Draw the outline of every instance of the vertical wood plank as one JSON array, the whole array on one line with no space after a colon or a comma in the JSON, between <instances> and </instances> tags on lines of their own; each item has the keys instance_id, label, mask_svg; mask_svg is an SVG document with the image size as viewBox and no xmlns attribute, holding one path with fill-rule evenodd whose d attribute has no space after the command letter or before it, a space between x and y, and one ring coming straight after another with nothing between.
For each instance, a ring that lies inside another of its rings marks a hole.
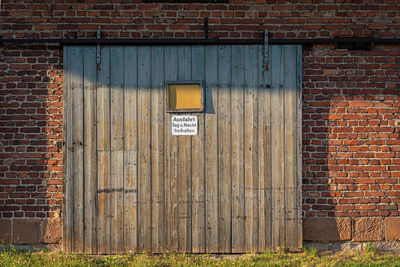
<instances>
[{"instance_id":1,"label":"vertical wood plank","mask_svg":"<svg viewBox=\"0 0 400 267\"><path fill-rule=\"evenodd\" d=\"M138 197L139 201L138 212L138 225L139 229L138 236L138 240L139 250L150 250L152 238L151 235L151 179L151 89L151 72L150 51L150 47L138 47L138 82L139 86L138 97L138 113L140 114L138 118Z\"/></svg>"},{"instance_id":2,"label":"vertical wood plank","mask_svg":"<svg viewBox=\"0 0 400 267\"><path fill-rule=\"evenodd\" d=\"M284 46L284 74L285 78L283 82L284 93L285 117L285 145L284 149L285 167L285 175L284 179L285 193L285 206L286 210L285 219L286 230L285 237L285 244L287 247L292 249L297 248L297 220L296 211L297 202L296 191L297 187L296 180L296 160L297 156L296 149L297 144L296 141L296 108L297 110L296 101L296 83L297 75L293 75L296 73L296 46Z\"/></svg>"},{"instance_id":3,"label":"vertical wood plank","mask_svg":"<svg viewBox=\"0 0 400 267\"><path fill-rule=\"evenodd\" d=\"M269 126L267 121L266 112L267 105L266 100L267 89L265 83L265 78L266 72L263 67L261 63L264 56L259 45L256 49L257 57L256 63L257 71L257 88L258 122L258 129L257 127L258 135L258 181L258 192L259 202L258 211L259 217L258 230L258 240L259 240L257 248L258 251L264 251L266 248L266 223L267 225L266 217L265 184L266 177L267 171L265 164L265 158L267 149L265 145L266 141L266 133Z\"/></svg>"},{"instance_id":4,"label":"vertical wood plank","mask_svg":"<svg viewBox=\"0 0 400 267\"><path fill-rule=\"evenodd\" d=\"M279 157L280 161L278 165L280 176L281 177L278 183L279 185L278 189L280 201L279 212L280 222L284 222L280 224L279 237L279 247L286 247L286 231L287 225L285 224L286 220L286 212L287 214L286 203L287 199L286 198L287 193L285 189L285 179L287 172L285 164L285 117L285 90L284 86L285 74L285 57L284 48L282 45L280 54L281 56L280 64L279 89L279 99L278 118L282 118L279 128L279 143L281 144L279 150Z\"/></svg>"},{"instance_id":5,"label":"vertical wood plank","mask_svg":"<svg viewBox=\"0 0 400 267\"><path fill-rule=\"evenodd\" d=\"M128 46L125 47L124 66L124 118L124 132L125 136L124 149L124 218L124 231L125 253L136 252L138 247L138 239L137 232L138 228L137 221L138 219L137 214L138 210L137 195L137 178L138 180L137 171L137 136L138 132L137 125L138 118L137 107L137 62L137 47Z\"/></svg>"},{"instance_id":6,"label":"vertical wood plank","mask_svg":"<svg viewBox=\"0 0 400 267\"><path fill-rule=\"evenodd\" d=\"M114 254L119 253L123 251L124 237L123 227L124 211L123 203L124 195L124 175L123 170L124 154L123 150L124 146L124 119L123 115L124 105L124 96L123 83L124 79L123 75L124 73L121 68L124 56L123 51L123 47L119 46L113 46L111 49L111 82L110 103L111 125L111 186L110 190L111 194L111 209L112 213L111 222L111 237L112 247L111 252Z\"/></svg>"},{"instance_id":7,"label":"vertical wood plank","mask_svg":"<svg viewBox=\"0 0 400 267\"><path fill-rule=\"evenodd\" d=\"M97 186L96 167L96 94L96 76L95 47L84 47L84 98L83 96L85 110L84 115L84 176L85 178L84 191L85 207L85 236L84 253L95 254L97 253L96 244L96 219L97 215L96 208Z\"/></svg>"},{"instance_id":8,"label":"vertical wood plank","mask_svg":"<svg viewBox=\"0 0 400 267\"><path fill-rule=\"evenodd\" d=\"M296 188L296 205L297 213L296 211L297 227L296 231L297 235L297 247L302 249L303 245L302 218L302 172L303 168L302 159L302 46L298 44L297 48L296 63L297 82L296 87L296 147Z\"/></svg>"},{"instance_id":9,"label":"vertical wood plank","mask_svg":"<svg viewBox=\"0 0 400 267\"><path fill-rule=\"evenodd\" d=\"M64 191L63 208L64 212L63 231L63 238L64 250L68 253L72 252L72 239L73 234L72 230L73 210L73 177L72 172L73 168L72 161L72 122L72 112L71 75L71 48L67 46L64 46L63 51L64 85L63 92L64 104L63 108L64 112L63 119L63 136L65 144L63 156L64 167L63 168L63 181Z\"/></svg>"},{"instance_id":10,"label":"vertical wood plank","mask_svg":"<svg viewBox=\"0 0 400 267\"><path fill-rule=\"evenodd\" d=\"M197 113L198 121L198 135L192 137L192 201L192 253L205 253L205 196L204 185L205 187L204 178L204 155L204 127L205 129L204 113ZM204 81L204 46L192 46L192 59L191 64L192 74L191 79L197 81Z\"/></svg>"},{"instance_id":11,"label":"vertical wood plank","mask_svg":"<svg viewBox=\"0 0 400 267\"><path fill-rule=\"evenodd\" d=\"M271 144L271 71L265 71L262 62L263 50L261 46L259 49L259 64L260 68L259 77L259 116L260 120L259 133L259 150L260 148L259 159L260 180L259 184L260 190L260 219L259 236L260 244L259 246L260 250L264 250L272 246L272 192L271 190L272 186L271 151L272 153ZM271 50L269 47L268 52L269 54L268 58L271 58Z\"/></svg>"},{"instance_id":12,"label":"vertical wood plank","mask_svg":"<svg viewBox=\"0 0 400 267\"><path fill-rule=\"evenodd\" d=\"M111 229L110 220L111 216L110 197L110 164L110 47L103 47L102 52L101 69L98 74L97 97L97 161L98 185L97 189L98 199L98 226L97 230L98 252L100 254L109 254L111 251Z\"/></svg>"},{"instance_id":13,"label":"vertical wood plank","mask_svg":"<svg viewBox=\"0 0 400 267\"><path fill-rule=\"evenodd\" d=\"M272 227L272 246L276 248L284 244L285 225L284 224L285 202L283 186L284 176L284 134L284 109L282 83L283 70L282 57L282 50L281 46L272 46L271 66L275 66L272 70L271 106L271 146L272 150L271 155L272 183L272 216L273 220Z\"/></svg>"},{"instance_id":14,"label":"vertical wood plank","mask_svg":"<svg viewBox=\"0 0 400 267\"><path fill-rule=\"evenodd\" d=\"M232 179L232 253L240 253L245 251L245 219L244 194L245 190L244 186L244 165L250 162L245 162L244 155L244 92L248 90L244 85L244 46L232 46L232 50L231 54L232 60L231 66L232 70L231 107L230 113L231 111L232 123L231 131L232 145L231 149L232 157L232 171L231 175Z\"/></svg>"},{"instance_id":15,"label":"vertical wood plank","mask_svg":"<svg viewBox=\"0 0 400 267\"><path fill-rule=\"evenodd\" d=\"M224 46L218 46L218 78L219 82L218 95L218 154L219 198L219 223L218 236L219 252L224 253L228 253L232 252L232 200L232 179L231 181L232 173L231 164L232 160L231 131L231 105L230 101L231 97L231 58L231 46Z\"/></svg>"},{"instance_id":16,"label":"vertical wood plank","mask_svg":"<svg viewBox=\"0 0 400 267\"><path fill-rule=\"evenodd\" d=\"M206 253L218 253L218 242L219 202L219 185L218 148L218 122L217 118L218 106L218 69L216 72L215 68L218 64L218 51L217 46L205 46L205 95L206 99L205 118L205 172L206 210Z\"/></svg>"},{"instance_id":17,"label":"vertical wood plank","mask_svg":"<svg viewBox=\"0 0 400 267\"><path fill-rule=\"evenodd\" d=\"M84 52L82 47L71 47L71 55L74 59L71 63L71 89L73 105L72 106L72 120L73 124L72 131L72 145L73 153L72 157L73 175L73 193L74 197L73 212L73 250L78 253L83 253L84 239L84 222L85 218L84 201L84 155L84 142L83 138L84 130L83 122L84 106L83 100L84 94L83 87L84 61L83 63Z\"/></svg>"},{"instance_id":18,"label":"vertical wood plank","mask_svg":"<svg viewBox=\"0 0 400 267\"><path fill-rule=\"evenodd\" d=\"M258 55L257 46L244 46L244 67L245 77L244 96L245 116L244 122L245 148L244 165L245 194L244 198L245 202L245 228L244 232L245 240L245 251L254 251L258 250L258 217L259 219L258 210L259 201L258 194L258 181L259 177L258 170L258 101L258 68L261 68L258 64L257 57Z\"/></svg>"},{"instance_id":19,"label":"vertical wood plank","mask_svg":"<svg viewBox=\"0 0 400 267\"><path fill-rule=\"evenodd\" d=\"M179 251L184 252L191 252L191 240L192 236L191 229L191 219L192 214L191 209L191 160L191 142L192 136L179 136L178 139L179 146L178 163L179 178L178 182L179 214ZM178 46L178 81L191 81L191 46Z\"/></svg>"},{"instance_id":20,"label":"vertical wood plank","mask_svg":"<svg viewBox=\"0 0 400 267\"><path fill-rule=\"evenodd\" d=\"M170 125L171 113L166 113L166 120L165 118L166 126L165 130L166 142L166 148L165 148L167 157L166 162L166 182L165 180L166 188L166 201L167 205L166 212L167 235L167 244L169 249L177 252L179 247L178 244L179 235L178 228L178 167L178 144L176 136L171 136L171 127ZM179 78L177 77L178 63L178 50L176 46L167 46L165 49L165 66L164 68L166 81L175 81Z\"/></svg>"},{"instance_id":21,"label":"vertical wood plank","mask_svg":"<svg viewBox=\"0 0 400 267\"><path fill-rule=\"evenodd\" d=\"M252 214L252 222L251 226L252 232L252 246L254 251L260 251L258 247L259 241L258 231L259 227L259 187L258 187L260 176L258 170L259 163L258 160L259 146L258 141L258 130L259 126L258 109L258 90L259 84L258 77L259 79L258 73L261 67L257 63L262 57L258 58L258 46L254 46L250 48L251 52L250 58L254 58L253 63L254 65L251 79L252 83L251 87L252 89L252 97L251 99L253 108L252 111L252 131L253 139L252 146L252 154L251 158L252 162L252 177L253 177L251 185L252 185L252 207L253 205Z\"/></svg>"},{"instance_id":22,"label":"vertical wood plank","mask_svg":"<svg viewBox=\"0 0 400 267\"><path fill-rule=\"evenodd\" d=\"M165 246L164 241L164 236L165 226L163 222L165 214L164 213L165 208L164 191L164 126L165 122L164 117L164 99L163 95L164 75L164 48L157 46L151 48L151 106L152 139L151 144L152 162L151 166L152 170L152 246L152 252L160 253Z\"/></svg>"}]
</instances>

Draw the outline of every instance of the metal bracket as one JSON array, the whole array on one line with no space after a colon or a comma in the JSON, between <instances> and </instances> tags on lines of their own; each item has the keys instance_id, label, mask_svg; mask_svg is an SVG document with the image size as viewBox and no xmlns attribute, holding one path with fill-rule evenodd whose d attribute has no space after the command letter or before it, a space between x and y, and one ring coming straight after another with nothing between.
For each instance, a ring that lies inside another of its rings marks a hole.
<instances>
[{"instance_id":1,"label":"metal bracket","mask_svg":"<svg viewBox=\"0 0 400 267\"><path fill-rule=\"evenodd\" d=\"M204 25L205 39L208 39L209 37L209 30L208 21L208 17L205 17L204 20Z\"/></svg>"},{"instance_id":2,"label":"metal bracket","mask_svg":"<svg viewBox=\"0 0 400 267\"><path fill-rule=\"evenodd\" d=\"M269 53L268 36L268 30L265 30L264 33L264 59L263 61L265 70L268 70L269 68Z\"/></svg>"},{"instance_id":3,"label":"metal bracket","mask_svg":"<svg viewBox=\"0 0 400 267\"><path fill-rule=\"evenodd\" d=\"M101 59L101 50L100 43L101 37L101 33L100 26L97 31L96 38L96 59L97 69L98 73L100 71Z\"/></svg>"},{"instance_id":4,"label":"metal bracket","mask_svg":"<svg viewBox=\"0 0 400 267\"><path fill-rule=\"evenodd\" d=\"M65 144L65 142L63 141L57 141L56 144L57 151L60 152Z\"/></svg>"}]
</instances>

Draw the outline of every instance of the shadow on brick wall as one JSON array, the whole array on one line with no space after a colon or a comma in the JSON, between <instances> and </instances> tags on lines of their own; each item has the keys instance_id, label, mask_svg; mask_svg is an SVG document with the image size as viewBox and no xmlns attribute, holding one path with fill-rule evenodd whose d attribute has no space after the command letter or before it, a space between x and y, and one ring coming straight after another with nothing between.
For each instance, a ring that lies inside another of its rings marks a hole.
<instances>
[{"instance_id":1,"label":"shadow on brick wall","mask_svg":"<svg viewBox=\"0 0 400 267\"><path fill-rule=\"evenodd\" d=\"M62 174L62 152L57 147L57 142L62 142L62 59L61 48L57 46L37 45L1 45L0 50L0 139L1 144L0 165L0 229L0 241L15 244L60 243L61 239Z\"/></svg>"},{"instance_id":2,"label":"shadow on brick wall","mask_svg":"<svg viewBox=\"0 0 400 267\"><path fill-rule=\"evenodd\" d=\"M395 46L379 46L370 51L357 51L337 50L329 46L315 46L311 51L304 51L303 66L304 71L303 88L303 196L304 236L305 240L331 241L346 240L362 241L371 240L381 240L385 238L384 233L385 217L399 216L400 190L400 148L399 129L400 121L399 48Z\"/></svg>"}]
</instances>

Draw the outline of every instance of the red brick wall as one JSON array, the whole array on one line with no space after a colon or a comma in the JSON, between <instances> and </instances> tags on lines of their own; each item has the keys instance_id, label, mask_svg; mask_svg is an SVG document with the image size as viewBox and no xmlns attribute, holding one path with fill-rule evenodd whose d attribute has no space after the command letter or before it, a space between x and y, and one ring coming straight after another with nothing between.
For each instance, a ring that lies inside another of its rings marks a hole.
<instances>
[{"instance_id":1,"label":"red brick wall","mask_svg":"<svg viewBox=\"0 0 400 267\"><path fill-rule=\"evenodd\" d=\"M333 46L325 46L316 46L310 51L304 52L303 93L303 159L304 163L303 184L304 212L307 217L322 217L395 216L399 216L400 189L400 46L377 46L371 51L357 51L335 50Z\"/></svg>"},{"instance_id":2,"label":"red brick wall","mask_svg":"<svg viewBox=\"0 0 400 267\"><path fill-rule=\"evenodd\" d=\"M305 240L366 240L395 239L396 234L388 235L399 216L400 194L400 127L400 45L378 45L370 51L356 51L338 50L332 45L316 45L303 48L303 159L304 163L303 182L303 207L305 219ZM365 1L360 0L329 3L322 1L249 1L235 0L230 4L149 4L120 0L76 1L47 0L43 2L2 0L0 15L0 37L5 38L78 38L93 37L99 25L104 37L199 38L204 37L203 26L204 17L209 17L210 38L217 35L223 38L262 38L263 30L269 29L271 38L327 38L341 36L400 38L400 5L397 0ZM13 240L17 243L59 242L59 233L50 226L59 221L62 203L62 152L57 151L56 142L62 140L62 49L55 45L0 45L0 229L10 229L0 234L0 240ZM26 228L37 229L38 237L20 238L27 235L20 233ZM363 228L368 225L375 225L375 236ZM315 225L327 225L328 229L316 229ZM311 235L307 230L314 227ZM326 232L336 234L329 237Z\"/></svg>"},{"instance_id":3,"label":"red brick wall","mask_svg":"<svg viewBox=\"0 0 400 267\"><path fill-rule=\"evenodd\" d=\"M231 0L231 4L171 4L151 3L145 4L138 0L92 0L88 1L60 0L34 1L2 0L1 20L2 37L26 37L41 38L74 36L71 32L76 32L78 37L93 37L99 25L108 37L203 37L203 17L209 17L210 32L214 35L232 38L245 38L262 37L262 31L266 29L270 30L272 37L289 38L305 38L343 36L400 37L400 6L398 0L356 0L352 1L340 0L335 1L311 0L295 0L289 1L267 0Z\"/></svg>"},{"instance_id":4,"label":"red brick wall","mask_svg":"<svg viewBox=\"0 0 400 267\"><path fill-rule=\"evenodd\" d=\"M0 219L22 219L9 224L15 226L15 233L7 233L8 236L13 234L15 243L29 243L37 238L21 233L23 228L29 229L26 233L40 236L45 234L46 230L42 229L49 219L54 220L60 218L62 203L62 154L56 149L56 141L62 141L62 54L58 46L29 45L17 46L8 45L0 47ZM4 235L7 228L5 226L0 232L0 238Z\"/></svg>"},{"instance_id":5,"label":"red brick wall","mask_svg":"<svg viewBox=\"0 0 400 267\"><path fill-rule=\"evenodd\" d=\"M304 224L304 240L332 241L347 240L362 241L399 239L400 232L391 230L399 223L400 197L400 45L377 45L372 51L356 51L338 50L332 45L314 45L310 51L303 51L303 213L306 218ZM394 219L383 219L390 216Z\"/></svg>"}]
</instances>

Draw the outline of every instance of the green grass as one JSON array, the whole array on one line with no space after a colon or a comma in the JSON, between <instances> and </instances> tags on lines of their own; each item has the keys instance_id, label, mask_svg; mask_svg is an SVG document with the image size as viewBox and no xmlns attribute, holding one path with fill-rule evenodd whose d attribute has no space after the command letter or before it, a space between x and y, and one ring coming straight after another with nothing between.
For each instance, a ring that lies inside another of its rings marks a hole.
<instances>
[{"instance_id":1,"label":"green grass","mask_svg":"<svg viewBox=\"0 0 400 267\"><path fill-rule=\"evenodd\" d=\"M317 253L316 249L312 248L301 253L287 253L282 250L275 253L269 251L259 254L249 254L237 256L227 256L217 257L213 255L167 254L158 255L146 254L131 254L116 256L96 256L65 254L61 252L49 252L44 250L40 252L27 252L13 248L7 249L0 251L0 266L38 266L42 267L53 266L400 266L400 255L380 252L368 245L363 252L330 253L328 252Z\"/></svg>"}]
</instances>

